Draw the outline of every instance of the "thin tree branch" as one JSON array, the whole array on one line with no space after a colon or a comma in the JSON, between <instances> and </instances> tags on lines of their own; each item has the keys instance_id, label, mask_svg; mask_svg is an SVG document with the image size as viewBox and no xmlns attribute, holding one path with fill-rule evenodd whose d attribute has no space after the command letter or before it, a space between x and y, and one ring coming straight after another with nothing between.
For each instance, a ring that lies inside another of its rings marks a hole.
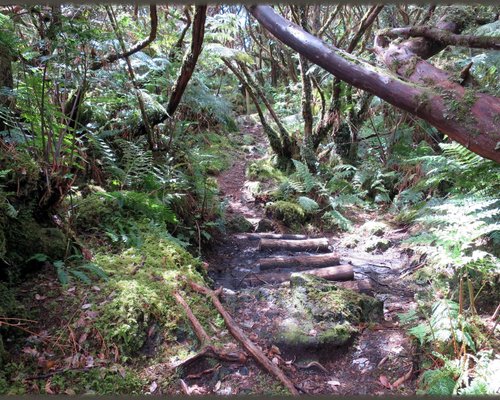
<instances>
[{"instance_id":1,"label":"thin tree branch","mask_svg":"<svg viewBox=\"0 0 500 400\"><path fill-rule=\"evenodd\" d=\"M122 53L112 53L105 55L101 60L93 62L90 68L92 70L97 70L103 67L104 65L112 63L117 60L123 58L128 57L138 52L146 47L156 39L158 22L156 5L150 5L150 10L151 28L149 36L145 39L137 44L127 51L122 50Z\"/></svg>"}]
</instances>

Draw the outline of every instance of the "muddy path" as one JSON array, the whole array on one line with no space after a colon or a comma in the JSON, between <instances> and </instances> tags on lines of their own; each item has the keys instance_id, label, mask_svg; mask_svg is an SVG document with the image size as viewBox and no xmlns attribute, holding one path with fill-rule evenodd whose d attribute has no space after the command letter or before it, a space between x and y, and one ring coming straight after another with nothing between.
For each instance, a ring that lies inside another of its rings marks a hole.
<instances>
[{"instance_id":1,"label":"muddy path","mask_svg":"<svg viewBox=\"0 0 500 400\"><path fill-rule=\"evenodd\" d=\"M296 289L287 281L274 285L263 280L249 285L245 279L259 272L259 258L274 256L289 257L292 253L285 251L260 251L258 236L254 234L228 234L206 257L209 267L209 274L215 282L215 287L223 287L222 299L223 303L246 333L295 384L301 393L354 395L373 394L415 394L416 360L415 349L399 323L397 315L416 307L414 300L415 286L408 274L410 263L399 243L408 235L401 229L396 229L386 222L383 215L367 214L362 216L351 233L326 234L331 252L339 255L341 264L352 265L355 283L365 282L365 292L381 303L381 312L376 319L366 323L359 323L351 340L341 345L291 347L279 341L277 331L288 322L293 311L283 306L283 297L291 296ZM218 176L220 188L228 203L228 216L242 215L256 227L265 216L262 206L255 204L245 173L246 166L265 152L266 142L258 125L243 121L241 125L242 133L254 137L254 143L244 157L236 157L231 168ZM245 365L223 365L214 372L184 382L188 385L195 385L201 393L240 394L279 393L280 384L249 359ZM307 333L313 342L318 330L313 326ZM366 244L381 241L386 245L372 248ZM379 229L367 229L375 222ZM300 253L306 256L311 253Z\"/></svg>"}]
</instances>

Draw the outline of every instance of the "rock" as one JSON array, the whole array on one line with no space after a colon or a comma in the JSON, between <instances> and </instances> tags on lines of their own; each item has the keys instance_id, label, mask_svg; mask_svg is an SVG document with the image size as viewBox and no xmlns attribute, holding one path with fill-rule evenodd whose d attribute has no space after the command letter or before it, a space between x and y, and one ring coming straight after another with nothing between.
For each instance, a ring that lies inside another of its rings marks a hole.
<instances>
[{"instance_id":1,"label":"rock","mask_svg":"<svg viewBox=\"0 0 500 400\"><path fill-rule=\"evenodd\" d=\"M378 251L383 252L387 250L391 245L391 241L390 240L381 238L376 238L378 239L374 239L367 242L364 248L365 251L368 252Z\"/></svg>"},{"instance_id":2,"label":"rock","mask_svg":"<svg viewBox=\"0 0 500 400\"><path fill-rule=\"evenodd\" d=\"M284 310L284 314L290 316L284 320L276 320L272 328L274 337L273 342L281 348L291 351L312 349L317 350L332 346L340 346L348 344L358 331L356 327L359 323L375 320L383 315L383 303L372 297L354 292L337 286L333 283L317 277L305 275L298 275L293 277L290 283L290 289L280 288L275 291L276 303L278 307Z\"/></svg>"},{"instance_id":3,"label":"rock","mask_svg":"<svg viewBox=\"0 0 500 400\"><path fill-rule=\"evenodd\" d=\"M283 222L290 227L297 224L302 224L307 218L305 210L298 204L293 202L285 201L280 200L266 205L266 215L279 220Z\"/></svg>"},{"instance_id":4,"label":"rock","mask_svg":"<svg viewBox=\"0 0 500 400\"><path fill-rule=\"evenodd\" d=\"M389 228L385 223L377 221L369 221L367 222L361 226L361 230L375 236L382 237Z\"/></svg>"},{"instance_id":5,"label":"rock","mask_svg":"<svg viewBox=\"0 0 500 400\"><path fill-rule=\"evenodd\" d=\"M249 221L242 215L238 214L228 219L226 223L226 227L229 231L233 232L244 233L251 232L255 229L254 228L253 224Z\"/></svg>"},{"instance_id":6,"label":"rock","mask_svg":"<svg viewBox=\"0 0 500 400\"><path fill-rule=\"evenodd\" d=\"M265 218L260 220L257 227L256 232L262 233L263 232L270 232L274 231L274 229L273 222L270 220Z\"/></svg>"}]
</instances>

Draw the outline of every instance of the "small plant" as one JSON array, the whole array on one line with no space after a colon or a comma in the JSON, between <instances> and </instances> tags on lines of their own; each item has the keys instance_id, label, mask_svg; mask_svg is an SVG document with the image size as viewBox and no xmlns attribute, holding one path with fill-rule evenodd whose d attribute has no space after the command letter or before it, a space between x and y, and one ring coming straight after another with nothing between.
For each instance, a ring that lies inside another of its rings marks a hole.
<instances>
[{"instance_id":1,"label":"small plant","mask_svg":"<svg viewBox=\"0 0 500 400\"><path fill-rule=\"evenodd\" d=\"M99 279L107 280L108 276L98 265L88 262L82 262L83 260L82 256L78 255L68 257L65 261L61 260L55 260L51 262L55 269L59 282L64 286L68 285L73 277L74 278L88 285L92 284L91 276L95 277ZM38 253L31 257L27 262L34 260L40 262L46 262L51 260L47 255Z\"/></svg>"}]
</instances>

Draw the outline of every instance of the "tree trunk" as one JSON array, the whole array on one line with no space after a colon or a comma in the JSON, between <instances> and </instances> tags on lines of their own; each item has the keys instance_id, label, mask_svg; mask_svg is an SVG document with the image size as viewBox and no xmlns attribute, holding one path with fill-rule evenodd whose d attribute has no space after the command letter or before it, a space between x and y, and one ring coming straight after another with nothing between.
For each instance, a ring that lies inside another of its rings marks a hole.
<instances>
[{"instance_id":1,"label":"tree trunk","mask_svg":"<svg viewBox=\"0 0 500 400\"><path fill-rule=\"evenodd\" d=\"M311 79L307 73L309 69L309 63L306 57L299 55L300 73L302 88L301 104L303 121L304 121L303 142L301 148L301 157L304 162L312 172L316 172L317 166L317 161L312 143L313 125L313 121L312 104L313 100ZM301 26L304 30L308 31L307 26L307 7L303 5L298 7Z\"/></svg>"},{"instance_id":2,"label":"tree trunk","mask_svg":"<svg viewBox=\"0 0 500 400\"><path fill-rule=\"evenodd\" d=\"M399 66L403 61L407 75L407 81L341 51L312 36L296 25L275 13L271 7L262 5L248 6L250 13L277 38L313 62L350 84L373 94L393 105L425 120L470 150L486 158L500 162L500 131L498 127L500 112L500 99L490 95L473 91L449 80L448 74L417 57L413 46L401 44L394 44L388 49L383 49L379 42L379 53L386 64ZM427 46L428 50L438 46ZM411 65L406 64L413 59Z\"/></svg>"},{"instance_id":3,"label":"tree trunk","mask_svg":"<svg viewBox=\"0 0 500 400\"><path fill-rule=\"evenodd\" d=\"M12 61L9 49L4 47L0 41L0 107L11 108L11 102L10 97L4 92L6 88L8 90L13 88ZM7 127L2 117L3 112L0 115L0 131L4 131Z\"/></svg>"},{"instance_id":4,"label":"tree trunk","mask_svg":"<svg viewBox=\"0 0 500 400\"><path fill-rule=\"evenodd\" d=\"M171 119L172 118L181 100L188 83L193 73L199 56L202 50L202 46L204 38L207 6L205 5L197 5L195 11L193 22L192 39L190 52L185 57L182 66L167 107L167 112Z\"/></svg>"}]
</instances>

